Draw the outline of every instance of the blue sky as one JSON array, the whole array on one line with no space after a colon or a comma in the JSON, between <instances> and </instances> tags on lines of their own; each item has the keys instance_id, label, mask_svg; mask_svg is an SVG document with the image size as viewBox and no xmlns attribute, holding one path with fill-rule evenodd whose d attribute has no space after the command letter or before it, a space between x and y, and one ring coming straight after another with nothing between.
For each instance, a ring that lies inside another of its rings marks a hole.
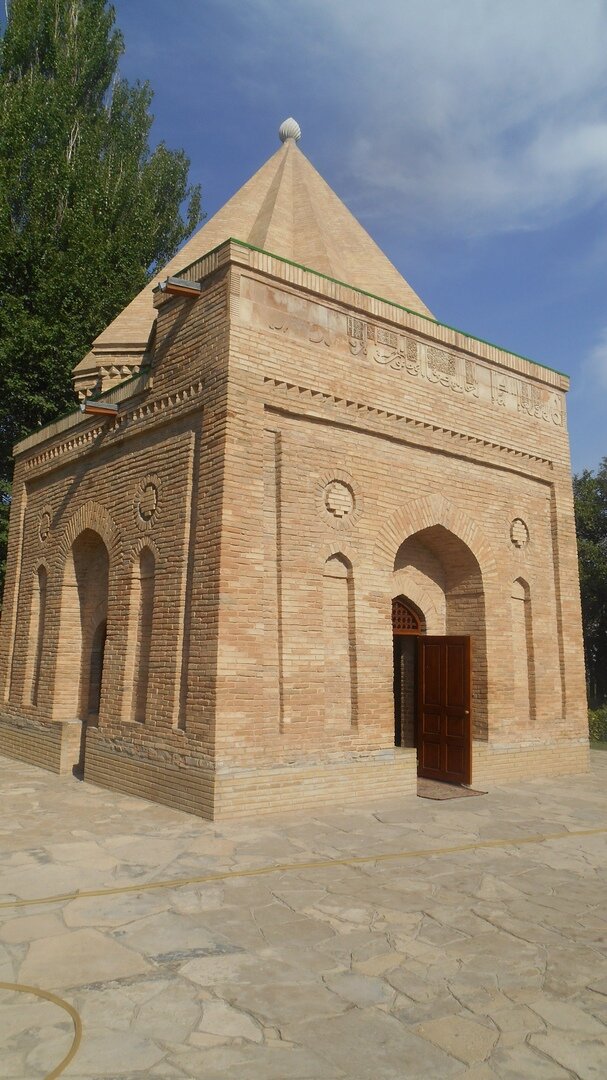
<instances>
[{"instance_id":1,"label":"blue sky","mask_svg":"<svg viewBox=\"0 0 607 1080\"><path fill-rule=\"evenodd\" d=\"M302 126L301 148L440 320L570 374L569 423L574 469L594 468L607 451L607 0L373 0L113 0L127 47L121 70L128 79L149 79L154 90L154 138L185 149L191 160L191 180L202 183L204 207L209 216L276 150L279 123L291 114Z\"/></svg>"}]
</instances>

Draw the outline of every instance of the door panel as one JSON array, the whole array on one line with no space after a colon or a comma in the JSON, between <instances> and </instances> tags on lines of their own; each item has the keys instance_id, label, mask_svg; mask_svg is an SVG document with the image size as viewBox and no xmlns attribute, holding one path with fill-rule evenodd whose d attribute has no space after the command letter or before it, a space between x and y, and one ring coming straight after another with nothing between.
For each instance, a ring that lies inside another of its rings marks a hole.
<instances>
[{"instance_id":1,"label":"door panel","mask_svg":"<svg viewBox=\"0 0 607 1080\"><path fill-rule=\"evenodd\" d=\"M424 638L425 652L425 701L426 707L436 706L440 708L440 690L441 650L439 645L427 644Z\"/></svg>"},{"instance_id":2,"label":"door panel","mask_svg":"<svg viewBox=\"0 0 607 1080\"><path fill-rule=\"evenodd\" d=\"M465 700L466 689L465 684L465 649L460 645L452 645L447 642L445 649L445 692L447 705L463 708L467 707Z\"/></svg>"},{"instance_id":3,"label":"door panel","mask_svg":"<svg viewBox=\"0 0 607 1080\"><path fill-rule=\"evenodd\" d=\"M447 715L446 720L446 735L450 738L461 738L465 737L466 731L466 718L451 715Z\"/></svg>"},{"instance_id":4,"label":"door panel","mask_svg":"<svg viewBox=\"0 0 607 1080\"><path fill-rule=\"evenodd\" d=\"M423 714L422 733L426 736L439 736L441 729L441 719L439 710L431 712L427 711Z\"/></svg>"},{"instance_id":5,"label":"door panel","mask_svg":"<svg viewBox=\"0 0 607 1080\"><path fill-rule=\"evenodd\" d=\"M461 748L451 746L447 746L446 751L446 770L448 774L464 774L466 765L465 758L465 754Z\"/></svg>"},{"instance_id":6,"label":"door panel","mask_svg":"<svg viewBox=\"0 0 607 1080\"><path fill-rule=\"evenodd\" d=\"M432 742L428 740L424 740L420 748L420 752L422 756L420 760L423 767L428 770L439 770L441 766L440 753L440 746L438 742Z\"/></svg>"},{"instance_id":7,"label":"door panel","mask_svg":"<svg viewBox=\"0 0 607 1080\"><path fill-rule=\"evenodd\" d=\"M418 638L418 772L420 776L457 783L469 784L471 780L471 724L470 639L466 637L423 637Z\"/></svg>"}]
</instances>

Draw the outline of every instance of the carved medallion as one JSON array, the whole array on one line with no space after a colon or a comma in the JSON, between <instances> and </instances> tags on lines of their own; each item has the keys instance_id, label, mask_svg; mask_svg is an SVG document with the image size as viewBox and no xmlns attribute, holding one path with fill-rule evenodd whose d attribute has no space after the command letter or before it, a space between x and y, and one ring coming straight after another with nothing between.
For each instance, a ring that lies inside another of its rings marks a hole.
<instances>
[{"instance_id":1,"label":"carved medallion","mask_svg":"<svg viewBox=\"0 0 607 1080\"><path fill-rule=\"evenodd\" d=\"M339 519L343 518L350 514L354 508L354 499L353 494L348 485L340 481L332 481L326 486L324 500L325 506L329 512Z\"/></svg>"},{"instance_id":2,"label":"carved medallion","mask_svg":"<svg viewBox=\"0 0 607 1080\"><path fill-rule=\"evenodd\" d=\"M38 533L39 531L39 537L42 542L46 541L50 533L52 520L50 511L45 509L40 515Z\"/></svg>"},{"instance_id":3,"label":"carved medallion","mask_svg":"<svg viewBox=\"0 0 607 1080\"><path fill-rule=\"evenodd\" d=\"M528 527L522 518L518 517L512 520L510 528L510 538L512 543L516 548L521 549L525 547L529 540L529 531Z\"/></svg>"},{"instance_id":4,"label":"carved medallion","mask_svg":"<svg viewBox=\"0 0 607 1080\"><path fill-rule=\"evenodd\" d=\"M362 497L356 492L350 475L340 470L335 470L320 477L316 482L322 516L327 524L336 529L351 528L359 519L362 512Z\"/></svg>"},{"instance_id":5,"label":"carved medallion","mask_svg":"<svg viewBox=\"0 0 607 1080\"><path fill-rule=\"evenodd\" d=\"M147 522L151 519L156 511L158 502L158 488L151 482L145 485L139 502L138 509L139 514L142 519Z\"/></svg>"},{"instance_id":6,"label":"carved medallion","mask_svg":"<svg viewBox=\"0 0 607 1080\"><path fill-rule=\"evenodd\" d=\"M157 516L159 500L160 480L157 476L148 476L139 484L135 498L134 503L136 521L139 528L144 531L148 531L154 526Z\"/></svg>"}]
</instances>

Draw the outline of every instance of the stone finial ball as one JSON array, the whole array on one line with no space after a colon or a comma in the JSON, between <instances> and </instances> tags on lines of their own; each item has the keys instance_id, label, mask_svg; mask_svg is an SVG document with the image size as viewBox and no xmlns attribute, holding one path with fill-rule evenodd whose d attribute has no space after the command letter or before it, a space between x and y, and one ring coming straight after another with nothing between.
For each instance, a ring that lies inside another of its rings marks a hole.
<instances>
[{"instance_id":1,"label":"stone finial ball","mask_svg":"<svg viewBox=\"0 0 607 1080\"><path fill-rule=\"evenodd\" d=\"M301 129L298 123L292 117L288 117L280 126L279 131L279 138L283 143L288 139L294 139L297 143L301 137Z\"/></svg>"}]
</instances>

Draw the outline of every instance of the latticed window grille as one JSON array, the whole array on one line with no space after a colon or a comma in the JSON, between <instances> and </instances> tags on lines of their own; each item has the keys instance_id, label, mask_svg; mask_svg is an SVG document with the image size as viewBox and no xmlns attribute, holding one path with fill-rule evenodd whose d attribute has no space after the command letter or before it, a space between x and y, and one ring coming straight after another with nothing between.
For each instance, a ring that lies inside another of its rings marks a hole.
<instances>
[{"instance_id":1,"label":"latticed window grille","mask_svg":"<svg viewBox=\"0 0 607 1080\"><path fill-rule=\"evenodd\" d=\"M394 633L421 633L420 620L416 613L400 598L397 598L392 601L392 627Z\"/></svg>"}]
</instances>

